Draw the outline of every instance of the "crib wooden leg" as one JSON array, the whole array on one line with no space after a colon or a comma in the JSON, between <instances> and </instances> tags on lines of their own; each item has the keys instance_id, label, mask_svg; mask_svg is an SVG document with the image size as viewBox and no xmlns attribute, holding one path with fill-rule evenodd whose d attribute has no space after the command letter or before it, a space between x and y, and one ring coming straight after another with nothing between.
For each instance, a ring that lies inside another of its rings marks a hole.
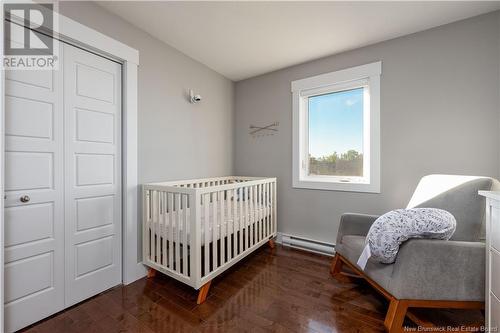
<instances>
[{"instance_id":1,"label":"crib wooden leg","mask_svg":"<svg viewBox=\"0 0 500 333\"><path fill-rule=\"evenodd\" d=\"M210 281L206 283L200 288L198 293L197 304L201 304L204 303L207 297L208 293L211 283L211 281Z\"/></svg>"},{"instance_id":2,"label":"crib wooden leg","mask_svg":"<svg viewBox=\"0 0 500 333\"><path fill-rule=\"evenodd\" d=\"M155 277L157 272L156 270L152 268L148 268L147 277L148 278L153 278Z\"/></svg>"},{"instance_id":3,"label":"crib wooden leg","mask_svg":"<svg viewBox=\"0 0 500 333\"><path fill-rule=\"evenodd\" d=\"M275 243L274 239L269 239L268 243L270 248L273 249L275 248Z\"/></svg>"}]
</instances>

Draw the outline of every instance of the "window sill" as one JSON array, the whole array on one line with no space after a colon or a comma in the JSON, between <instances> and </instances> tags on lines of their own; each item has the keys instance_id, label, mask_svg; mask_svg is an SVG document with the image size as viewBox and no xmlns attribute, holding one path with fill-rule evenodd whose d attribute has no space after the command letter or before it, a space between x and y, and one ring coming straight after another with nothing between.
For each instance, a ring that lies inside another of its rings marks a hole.
<instances>
[{"instance_id":1,"label":"window sill","mask_svg":"<svg viewBox=\"0 0 500 333\"><path fill-rule=\"evenodd\" d=\"M370 183L350 182L328 181L301 180L300 180L293 180L293 188L308 189L321 190L336 191L353 192L376 193L380 193L380 184Z\"/></svg>"}]
</instances>

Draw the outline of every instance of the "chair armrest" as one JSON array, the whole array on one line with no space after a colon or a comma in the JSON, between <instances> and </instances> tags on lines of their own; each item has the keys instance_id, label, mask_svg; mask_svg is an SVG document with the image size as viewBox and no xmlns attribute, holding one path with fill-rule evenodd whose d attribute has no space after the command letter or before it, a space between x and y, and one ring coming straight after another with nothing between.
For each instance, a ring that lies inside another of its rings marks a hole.
<instances>
[{"instance_id":1,"label":"chair armrest","mask_svg":"<svg viewBox=\"0 0 500 333\"><path fill-rule=\"evenodd\" d=\"M485 259L485 244L481 242L452 241L425 239L411 239L402 245L395 262L392 276L389 284L388 291L399 299L444 300L475 301L484 301Z\"/></svg>"},{"instance_id":2,"label":"chair armrest","mask_svg":"<svg viewBox=\"0 0 500 333\"><path fill-rule=\"evenodd\" d=\"M378 216L372 215L359 214L351 213L344 213L341 217L337 235L337 243L335 244L340 244L343 236L345 235L349 235L366 236L371 226Z\"/></svg>"}]
</instances>

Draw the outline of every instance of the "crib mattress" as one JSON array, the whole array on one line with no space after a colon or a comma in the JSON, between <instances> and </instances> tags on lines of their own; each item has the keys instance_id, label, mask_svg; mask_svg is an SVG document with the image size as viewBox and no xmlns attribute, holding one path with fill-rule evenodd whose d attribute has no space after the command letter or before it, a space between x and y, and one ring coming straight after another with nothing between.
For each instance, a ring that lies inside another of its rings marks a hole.
<instances>
[{"instance_id":1,"label":"crib mattress","mask_svg":"<svg viewBox=\"0 0 500 333\"><path fill-rule=\"evenodd\" d=\"M208 203L209 207L209 217L208 222L204 215L205 211L205 204L201 208L202 215L200 219L201 223L201 241L204 245L207 239L209 243L214 240L219 240L222 236L224 237L238 231L240 227L240 221L249 225L261 220L269 215L271 206L259 203L253 203L253 209L242 207L238 204L236 208L236 217L235 219L234 207L229 207L225 204L224 215L221 219L220 203L216 202L216 212L217 214L215 236L214 233L214 212L213 203ZM172 241L184 243L184 210L182 209L171 214L160 215L158 220L150 223L151 234L174 240ZM187 232L186 239L190 244L190 222L191 210L189 207L187 210L186 226ZM178 225L177 213L181 215L181 223ZM209 233L205 239L205 231L208 228Z\"/></svg>"}]
</instances>

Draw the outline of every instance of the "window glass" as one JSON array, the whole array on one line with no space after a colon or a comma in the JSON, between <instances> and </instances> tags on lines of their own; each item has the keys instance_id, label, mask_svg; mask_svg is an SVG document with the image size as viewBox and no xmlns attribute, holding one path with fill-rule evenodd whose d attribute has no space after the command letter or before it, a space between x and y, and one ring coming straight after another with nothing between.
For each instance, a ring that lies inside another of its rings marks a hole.
<instances>
[{"instance_id":1,"label":"window glass","mask_svg":"<svg viewBox=\"0 0 500 333\"><path fill-rule=\"evenodd\" d=\"M319 175L328 176L363 177L363 127L364 87L308 97L308 154L309 160L308 175L313 176Z\"/></svg>"}]
</instances>

